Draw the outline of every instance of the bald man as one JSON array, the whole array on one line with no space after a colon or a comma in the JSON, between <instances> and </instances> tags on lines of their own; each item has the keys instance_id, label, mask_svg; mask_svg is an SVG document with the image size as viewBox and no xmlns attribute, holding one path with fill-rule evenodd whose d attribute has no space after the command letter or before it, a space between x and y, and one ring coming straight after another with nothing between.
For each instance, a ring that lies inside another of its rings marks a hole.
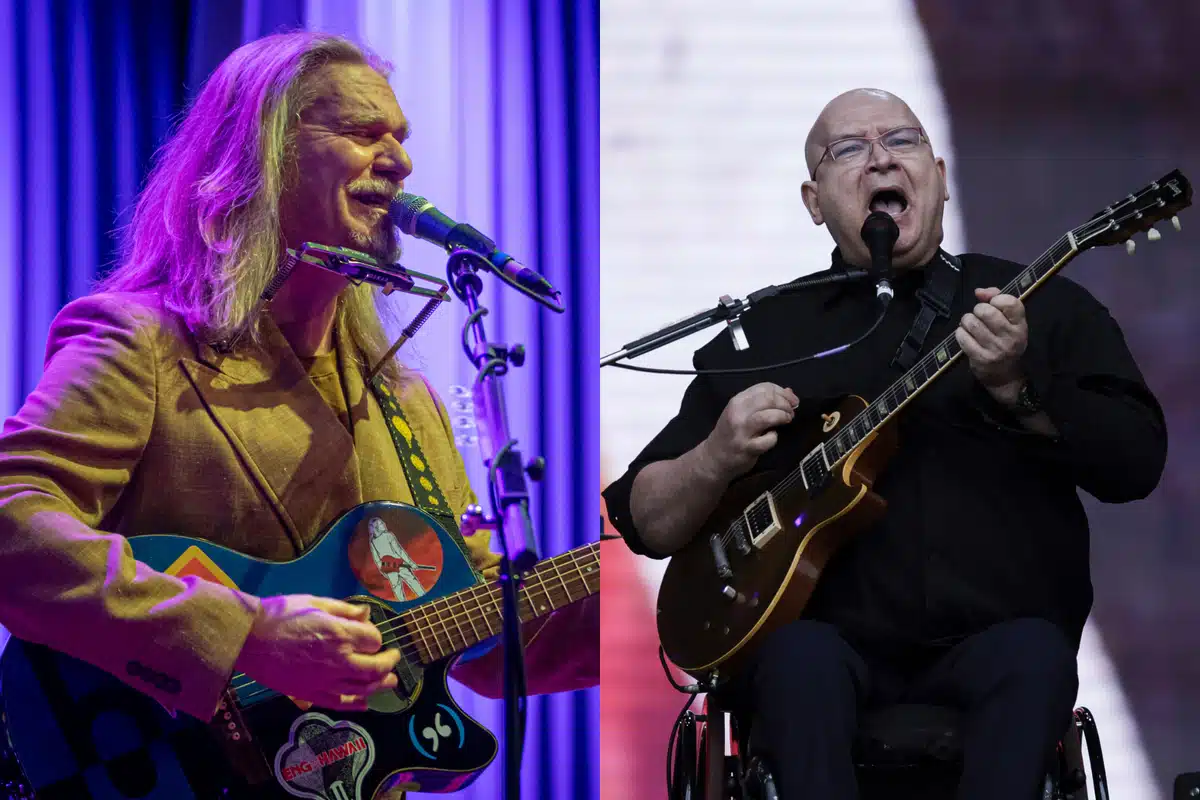
<instances>
[{"instance_id":1,"label":"bald man","mask_svg":"<svg viewBox=\"0 0 1200 800\"><path fill-rule=\"evenodd\" d=\"M902 702L946 705L963 711L965 756L958 797L974 800L1037 798L1055 745L1067 729L1077 689L1076 653L1092 600L1088 555L1088 523L1076 489L1113 504L1143 498L1158 484L1166 458L1166 432L1162 413L1108 311L1083 288L1063 277L1051 278L1027 304L1001 291L1024 267L982 254L953 256L941 249L943 205L949 197L946 168L914 112L899 98L873 88L839 95L824 108L804 145L811 177L800 190L813 223L826 226L835 244L830 272L871 265L859 231L872 210L891 214L900 232L893 251L894 298L878 328L862 344L826 358L783 367L774 366L853 341L868 331L879 315L873 282L837 284L760 303L741 319L753 348L738 352L722 334L694 354L696 370L759 368L751 373L701 374L688 386L678 414L604 493L610 518L635 553L665 559L689 542L735 479L763 470L793 470L806 453L800 433L832 399L853 393L873 399L947 336L954 335L966 355L967 369L956 366L909 404L897 421L900 447L873 487L889 504L882 520L850 540L829 563L802 617L768 636L725 692L750 725L753 746L770 764L783 798L846 800L857 796L852 743L862 710ZM923 337L915 320L930 322Z\"/></svg>"}]
</instances>

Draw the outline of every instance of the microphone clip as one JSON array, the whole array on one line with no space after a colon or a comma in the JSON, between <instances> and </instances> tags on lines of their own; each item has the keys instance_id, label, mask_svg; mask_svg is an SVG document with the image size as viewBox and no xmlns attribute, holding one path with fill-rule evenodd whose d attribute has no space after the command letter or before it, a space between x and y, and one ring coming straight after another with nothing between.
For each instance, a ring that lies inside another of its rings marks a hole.
<instances>
[{"instance_id":1,"label":"microphone clip","mask_svg":"<svg viewBox=\"0 0 1200 800\"><path fill-rule=\"evenodd\" d=\"M876 280L876 298L882 308L886 308L895 295L891 285L893 248L899 236L899 227L890 214L882 211L874 211L867 216L860 231L860 237L870 252L872 277Z\"/></svg>"},{"instance_id":2,"label":"microphone clip","mask_svg":"<svg viewBox=\"0 0 1200 800\"><path fill-rule=\"evenodd\" d=\"M748 306L734 299L728 295L722 295L719 299L720 305L726 309L729 314L727 324L735 351L745 351L751 347L741 321L741 314Z\"/></svg>"}]
</instances>

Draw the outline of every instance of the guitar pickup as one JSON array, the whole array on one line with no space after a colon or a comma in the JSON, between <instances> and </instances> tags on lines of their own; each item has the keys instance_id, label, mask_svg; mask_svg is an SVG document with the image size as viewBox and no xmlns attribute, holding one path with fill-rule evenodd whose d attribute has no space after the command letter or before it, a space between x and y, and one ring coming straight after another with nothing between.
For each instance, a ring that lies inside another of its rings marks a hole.
<instances>
[{"instance_id":1,"label":"guitar pickup","mask_svg":"<svg viewBox=\"0 0 1200 800\"><path fill-rule=\"evenodd\" d=\"M733 572L726 551L724 542L722 540L722 534L718 532L714 532L710 537L710 543L718 576L725 581L733 577Z\"/></svg>"},{"instance_id":2,"label":"guitar pickup","mask_svg":"<svg viewBox=\"0 0 1200 800\"><path fill-rule=\"evenodd\" d=\"M750 532L752 544L756 548L761 549L782 529L772 493L766 491L750 505L746 509L743 515L743 523Z\"/></svg>"}]
</instances>

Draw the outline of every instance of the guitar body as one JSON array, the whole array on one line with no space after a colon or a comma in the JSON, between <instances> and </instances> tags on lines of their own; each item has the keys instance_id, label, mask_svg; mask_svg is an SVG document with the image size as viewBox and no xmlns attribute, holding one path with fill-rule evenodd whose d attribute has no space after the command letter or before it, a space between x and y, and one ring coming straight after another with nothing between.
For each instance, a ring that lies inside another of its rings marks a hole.
<instances>
[{"instance_id":1,"label":"guitar body","mask_svg":"<svg viewBox=\"0 0 1200 800\"><path fill-rule=\"evenodd\" d=\"M470 784L496 756L497 740L454 703L445 680L450 658L425 666L402 663L400 687L372 696L367 712L338 712L308 707L255 685L227 693L227 700L238 696L240 712L226 707L213 724L167 712L159 703L99 669L46 648L13 639L0 658L0 693L8 742L24 778L39 800L127 800L206 800L219 797L308 798L315 800L371 800L405 788L427 792L451 792ZM311 550L290 562L264 562L203 541L173 536L143 536L130 538L134 556L157 570L222 582L258 596L300 593L350 599L372 605L372 619L384 630L396 613L431 603L477 583L470 563L450 535L423 511L400 503L375 502L359 505L335 521ZM425 635L403 629L399 635L412 641Z\"/></svg>"},{"instance_id":2,"label":"guitar body","mask_svg":"<svg viewBox=\"0 0 1200 800\"><path fill-rule=\"evenodd\" d=\"M764 636L801 615L827 562L849 537L878 520L885 508L884 500L870 489L875 478L896 449L895 429L890 424L873 433L832 473L823 487L811 493L801 484L779 491L780 475L765 472L734 483L696 537L670 559L659 591L657 607L659 636L666 653L679 668L700 680L718 669L726 675L739 669ZM710 537L727 531L755 500L770 490L779 528L745 554L730 542L724 547L733 576L723 579L718 574ZM806 451L829 439L868 405L862 397L848 396L829 408L807 434ZM726 586L736 593L732 599L723 592Z\"/></svg>"}]
</instances>

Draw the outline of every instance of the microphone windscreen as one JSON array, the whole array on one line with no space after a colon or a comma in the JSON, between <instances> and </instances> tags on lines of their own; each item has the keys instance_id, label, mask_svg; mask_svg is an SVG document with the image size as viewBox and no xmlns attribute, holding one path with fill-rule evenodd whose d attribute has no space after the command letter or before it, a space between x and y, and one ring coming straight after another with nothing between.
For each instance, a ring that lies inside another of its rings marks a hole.
<instances>
[{"instance_id":1,"label":"microphone windscreen","mask_svg":"<svg viewBox=\"0 0 1200 800\"><path fill-rule=\"evenodd\" d=\"M426 198L413 194L403 192L391 201L390 212L393 222L405 232L412 233L417 219L422 213L433 206Z\"/></svg>"}]
</instances>

